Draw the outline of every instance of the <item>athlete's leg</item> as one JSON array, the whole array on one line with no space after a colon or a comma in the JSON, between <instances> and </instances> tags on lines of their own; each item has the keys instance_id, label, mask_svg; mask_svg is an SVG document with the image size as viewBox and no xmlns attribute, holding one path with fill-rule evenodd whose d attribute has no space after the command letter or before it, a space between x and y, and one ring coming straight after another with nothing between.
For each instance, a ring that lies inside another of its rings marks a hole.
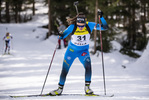
<instances>
[{"instance_id":1,"label":"athlete's leg","mask_svg":"<svg viewBox=\"0 0 149 100\"><path fill-rule=\"evenodd\" d=\"M71 65L76 57L74 53L74 49L73 51L72 49L68 47L64 57L63 66L61 73L59 82L58 89L52 91L48 94L55 96L55 95L59 95L63 92L63 88L66 80L66 77L71 66Z\"/></svg>"},{"instance_id":2,"label":"athlete's leg","mask_svg":"<svg viewBox=\"0 0 149 100\"><path fill-rule=\"evenodd\" d=\"M67 38L63 39L64 45L64 47L67 47L67 43L66 39Z\"/></svg>"},{"instance_id":3,"label":"athlete's leg","mask_svg":"<svg viewBox=\"0 0 149 100\"><path fill-rule=\"evenodd\" d=\"M86 94L93 94L93 92L91 88L90 90L91 77L92 73L91 66L91 61L90 56L88 50L87 50L83 52L82 52L79 57L80 62L84 65L85 71L85 89L84 89Z\"/></svg>"},{"instance_id":4,"label":"athlete's leg","mask_svg":"<svg viewBox=\"0 0 149 100\"><path fill-rule=\"evenodd\" d=\"M10 54L10 46L8 46L8 54Z\"/></svg>"},{"instance_id":5,"label":"athlete's leg","mask_svg":"<svg viewBox=\"0 0 149 100\"><path fill-rule=\"evenodd\" d=\"M91 61L90 56L88 50L85 51L80 53L79 59L80 61L83 65L85 69L85 81L90 83L91 81L92 70L91 67Z\"/></svg>"},{"instance_id":6,"label":"athlete's leg","mask_svg":"<svg viewBox=\"0 0 149 100\"><path fill-rule=\"evenodd\" d=\"M7 45L8 49L8 54L10 54L10 41L8 41L8 47Z\"/></svg>"},{"instance_id":7,"label":"athlete's leg","mask_svg":"<svg viewBox=\"0 0 149 100\"><path fill-rule=\"evenodd\" d=\"M58 45L59 43L58 48L59 49L61 49L61 41L62 40L58 39Z\"/></svg>"},{"instance_id":8,"label":"athlete's leg","mask_svg":"<svg viewBox=\"0 0 149 100\"><path fill-rule=\"evenodd\" d=\"M62 71L60 77L59 85L64 85L65 83L66 77L71 66L73 62L76 57L76 54L74 50L69 47L68 47L64 57L63 66Z\"/></svg>"},{"instance_id":9,"label":"athlete's leg","mask_svg":"<svg viewBox=\"0 0 149 100\"><path fill-rule=\"evenodd\" d=\"M55 96L55 95L59 95L63 92L63 88L66 80L66 77L73 62L76 57L74 50L72 49L68 46L67 50L64 57L63 65L61 73L59 82L58 89L52 91L48 94Z\"/></svg>"},{"instance_id":10,"label":"athlete's leg","mask_svg":"<svg viewBox=\"0 0 149 100\"><path fill-rule=\"evenodd\" d=\"M8 46L8 41L5 41L5 53L6 53Z\"/></svg>"}]
</instances>

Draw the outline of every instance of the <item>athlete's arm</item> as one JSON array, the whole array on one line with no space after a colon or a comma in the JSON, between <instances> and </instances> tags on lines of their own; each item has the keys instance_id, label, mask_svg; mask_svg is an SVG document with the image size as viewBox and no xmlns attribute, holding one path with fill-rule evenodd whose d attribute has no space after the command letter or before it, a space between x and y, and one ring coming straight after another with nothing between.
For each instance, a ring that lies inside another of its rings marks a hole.
<instances>
[{"instance_id":1,"label":"athlete's arm","mask_svg":"<svg viewBox=\"0 0 149 100\"><path fill-rule=\"evenodd\" d=\"M92 33L93 29L100 30L100 25L95 23L96 22L88 22L88 26L89 26ZM100 19L102 23L101 26L101 30L107 30L108 29L108 25L105 19L103 17L101 18Z\"/></svg>"},{"instance_id":2,"label":"athlete's arm","mask_svg":"<svg viewBox=\"0 0 149 100\"><path fill-rule=\"evenodd\" d=\"M4 35L3 39L4 41L6 37Z\"/></svg>"},{"instance_id":3,"label":"athlete's arm","mask_svg":"<svg viewBox=\"0 0 149 100\"><path fill-rule=\"evenodd\" d=\"M101 26L101 30L107 30L108 29L108 25L105 19L104 18L103 16L101 19L100 17L101 22L102 22ZM100 30L100 25L98 23L96 29L99 30Z\"/></svg>"},{"instance_id":4,"label":"athlete's arm","mask_svg":"<svg viewBox=\"0 0 149 100\"><path fill-rule=\"evenodd\" d=\"M71 24L68 28L64 30L62 35L61 35L60 39L65 39L71 32L72 34L72 32L74 28L74 24Z\"/></svg>"}]
</instances>

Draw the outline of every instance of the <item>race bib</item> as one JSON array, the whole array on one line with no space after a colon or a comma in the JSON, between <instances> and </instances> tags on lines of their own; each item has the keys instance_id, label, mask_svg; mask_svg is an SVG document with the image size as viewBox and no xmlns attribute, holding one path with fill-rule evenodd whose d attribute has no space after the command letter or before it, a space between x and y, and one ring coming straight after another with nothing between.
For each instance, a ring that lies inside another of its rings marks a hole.
<instances>
[{"instance_id":1,"label":"race bib","mask_svg":"<svg viewBox=\"0 0 149 100\"><path fill-rule=\"evenodd\" d=\"M78 35L74 35L76 34L72 35L71 40L72 43L78 46L82 46L87 45L89 44L90 34Z\"/></svg>"},{"instance_id":2,"label":"race bib","mask_svg":"<svg viewBox=\"0 0 149 100\"><path fill-rule=\"evenodd\" d=\"M7 36L6 39L10 39L10 36Z\"/></svg>"}]
</instances>

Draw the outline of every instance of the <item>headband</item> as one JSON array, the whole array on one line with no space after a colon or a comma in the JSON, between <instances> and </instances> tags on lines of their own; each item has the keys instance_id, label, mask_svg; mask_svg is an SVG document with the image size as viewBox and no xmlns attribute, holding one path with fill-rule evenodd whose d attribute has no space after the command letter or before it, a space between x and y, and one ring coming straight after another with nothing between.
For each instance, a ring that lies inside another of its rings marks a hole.
<instances>
[{"instance_id":1,"label":"headband","mask_svg":"<svg viewBox=\"0 0 149 100\"><path fill-rule=\"evenodd\" d=\"M80 23L85 23L85 17L77 17L77 22Z\"/></svg>"}]
</instances>

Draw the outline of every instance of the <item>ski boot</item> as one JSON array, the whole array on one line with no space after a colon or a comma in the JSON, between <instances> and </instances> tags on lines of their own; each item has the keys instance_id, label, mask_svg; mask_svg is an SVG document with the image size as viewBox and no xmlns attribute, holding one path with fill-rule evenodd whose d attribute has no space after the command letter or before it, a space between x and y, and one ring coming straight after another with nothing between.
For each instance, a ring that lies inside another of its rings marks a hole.
<instances>
[{"instance_id":1,"label":"ski boot","mask_svg":"<svg viewBox=\"0 0 149 100\"><path fill-rule=\"evenodd\" d=\"M59 45L57 49L61 49L61 45Z\"/></svg>"},{"instance_id":2,"label":"ski boot","mask_svg":"<svg viewBox=\"0 0 149 100\"><path fill-rule=\"evenodd\" d=\"M61 95L61 94L63 91L63 87L64 86L60 85L59 84L58 89L52 91L48 94L52 96Z\"/></svg>"},{"instance_id":3,"label":"ski boot","mask_svg":"<svg viewBox=\"0 0 149 100\"><path fill-rule=\"evenodd\" d=\"M93 92L90 88L90 82L86 82L85 85L85 93L88 94L93 94Z\"/></svg>"}]
</instances>

